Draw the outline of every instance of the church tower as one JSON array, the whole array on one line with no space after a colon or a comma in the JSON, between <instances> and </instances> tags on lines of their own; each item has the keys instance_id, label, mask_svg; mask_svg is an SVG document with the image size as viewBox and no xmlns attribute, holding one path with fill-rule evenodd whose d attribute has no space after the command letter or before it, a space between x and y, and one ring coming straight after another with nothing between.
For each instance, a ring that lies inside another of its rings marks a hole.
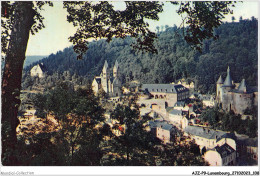
<instances>
[{"instance_id":1,"label":"church tower","mask_svg":"<svg viewBox=\"0 0 260 176\"><path fill-rule=\"evenodd\" d=\"M113 77L115 78L119 76L118 69L119 65L117 61L117 59L113 68Z\"/></svg>"},{"instance_id":2,"label":"church tower","mask_svg":"<svg viewBox=\"0 0 260 176\"><path fill-rule=\"evenodd\" d=\"M100 76L101 77L101 81L102 87L107 94L109 91L108 85L109 75L108 64L106 60L105 62Z\"/></svg>"}]
</instances>

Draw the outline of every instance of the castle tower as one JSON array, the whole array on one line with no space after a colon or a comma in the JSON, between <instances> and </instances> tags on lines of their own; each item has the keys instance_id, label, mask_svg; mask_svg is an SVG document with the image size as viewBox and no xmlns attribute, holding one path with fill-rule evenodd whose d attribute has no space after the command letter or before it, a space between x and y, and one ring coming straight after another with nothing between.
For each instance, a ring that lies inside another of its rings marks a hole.
<instances>
[{"instance_id":1,"label":"castle tower","mask_svg":"<svg viewBox=\"0 0 260 176\"><path fill-rule=\"evenodd\" d=\"M224 82L224 86L227 87L233 87L232 80L230 73L229 65L227 71L227 76Z\"/></svg>"},{"instance_id":2,"label":"castle tower","mask_svg":"<svg viewBox=\"0 0 260 176\"><path fill-rule=\"evenodd\" d=\"M102 87L107 94L109 92L109 88L108 83L109 77L108 64L106 60L105 62L100 76L101 77L101 81Z\"/></svg>"},{"instance_id":3,"label":"castle tower","mask_svg":"<svg viewBox=\"0 0 260 176\"><path fill-rule=\"evenodd\" d=\"M219 102L221 102L221 88L223 84L223 80L221 74L216 84L216 100Z\"/></svg>"},{"instance_id":4,"label":"castle tower","mask_svg":"<svg viewBox=\"0 0 260 176\"><path fill-rule=\"evenodd\" d=\"M115 78L119 76L118 71L119 63L118 65L117 59L113 68L113 77Z\"/></svg>"},{"instance_id":5,"label":"castle tower","mask_svg":"<svg viewBox=\"0 0 260 176\"><path fill-rule=\"evenodd\" d=\"M247 85L244 78L243 80L242 78L242 80L238 88L238 91L242 93L246 93L247 91Z\"/></svg>"}]
</instances>

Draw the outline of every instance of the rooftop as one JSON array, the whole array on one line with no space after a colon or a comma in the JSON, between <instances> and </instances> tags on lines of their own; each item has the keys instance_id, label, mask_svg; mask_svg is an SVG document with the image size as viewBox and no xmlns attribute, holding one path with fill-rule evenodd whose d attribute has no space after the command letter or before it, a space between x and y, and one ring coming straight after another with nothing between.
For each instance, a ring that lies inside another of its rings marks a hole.
<instances>
[{"instance_id":1,"label":"rooftop","mask_svg":"<svg viewBox=\"0 0 260 176\"><path fill-rule=\"evenodd\" d=\"M226 132L220 131L214 131L216 130L200 127L192 126L188 126L184 129L184 133L185 132L192 135L197 136L198 136L209 139L216 139L218 141L224 137L228 137L230 136L225 136Z\"/></svg>"},{"instance_id":2,"label":"rooftop","mask_svg":"<svg viewBox=\"0 0 260 176\"><path fill-rule=\"evenodd\" d=\"M190 90L185 87L181 85L169 84L143 84L142 86L142 90L148 90L150 92L156 92L173 93L177 93L186 92Z\"/></svg>"},{"instance_id":3,"label":"rooftop","mask_svg":"<svg viewBox=\"0 0 260 176\"><path fill-rule=\"evenodd\" d=\"M149 126L152 128L157 128L155 127L161 128L165 130L166 130L170 131L173 127L173 126L165 122L161 121L149 121Z\"/></svg>"},{"instance_id":4,"label":"rooftop","mask_svg":"<svg viewBox=\"0 0 260 176\"><path fill-rule=\"evenodd\" d=\"M221 146L216 146L215 148L217 152L221 155L221 158L223 158L233 153L234 152L236 151L232 148L232 147L225 143L226 144L224 144Z\"/></svg>"}]
</instances>

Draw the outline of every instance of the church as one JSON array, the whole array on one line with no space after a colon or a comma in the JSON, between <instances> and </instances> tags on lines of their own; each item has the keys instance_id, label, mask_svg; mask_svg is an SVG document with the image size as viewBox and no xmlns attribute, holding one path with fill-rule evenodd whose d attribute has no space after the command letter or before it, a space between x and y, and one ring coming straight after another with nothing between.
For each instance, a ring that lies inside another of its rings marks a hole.
<instances>
[{"instance_id":1,"label":"church","mask_svg":"<svg viewBox=\"0 0 260 176\"><path fill-rule=\"evenodd\" d=\"M223 110L228 111L232 110L234 113L239 114L244 114L244 111L248 108L252 108L253 106L257 106L258 99L257 101L258 94L257 90L255 90L247 85L245 79L242 79L241 83L234 83L231 76L230 72L230 68L228 66L227 72L227 76L224 82L220 74L220 76L216 84L216 100Z\"/></svg>"},{"instance_id":2,"label":"church","mask_svg":"<svg viewBox=\"0 0 260 176\"><path fill-rule=\"evenodd\" d=\"M119 70L119 65L117 61L115 63L112 71L113 71L112 75L110 75L109 67L107 61L105 61L103 68L100 75L95 77L92 83L92 87L95 94L96 94L102 89L107 93L109 97L116 97L121 96L121 84Z\"/></svg>"}]
</instances>

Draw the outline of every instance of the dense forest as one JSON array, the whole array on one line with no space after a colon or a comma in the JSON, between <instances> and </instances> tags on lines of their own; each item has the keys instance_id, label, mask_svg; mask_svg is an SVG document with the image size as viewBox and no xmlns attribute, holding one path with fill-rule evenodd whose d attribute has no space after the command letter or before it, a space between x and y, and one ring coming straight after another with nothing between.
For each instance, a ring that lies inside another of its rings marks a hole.
<instances>
[{"instance_id":1,"label":"dense forest","mask_svg":"<svg viewBox=\"0 0 260 176\"><path fill-rule=\"evenodd\" d=\"M236 82L240 82L244 77L249 85L256 86L257 82L258 38L258 21L253 16L250 20L243 20L241 17L239 22L225 23L214 31L219 36L219 40L205 40L202 52L193 50L184 40L182 36L183 30L175 26L171 27L165 26L165 30L157 33L158 37L155 45L158 50L158 54L146 53L134 50L131 46L133 39L129 37L125 39L113 39L109 44L104 40L95 41L90 43L89 48L82 61L77 59L72 47L63 50L51 55L37 63L42 62L46 67L50 76L56 72L61 74L65 71L69 71L71 75L77 75L86 77L91 80L95 75L99 75L106 59L110 67L112 67L116 59L119 63L120 69L123 77L127 77L139 80L143 83L167 83L174 82L182 78L195 81L195 87L203 93L211 92L215 92L215 83L221 74L225 79L227 67L230 66L232 79ZM28 72L37 62L24 69Z\"/></svg>"}]
</instances>

